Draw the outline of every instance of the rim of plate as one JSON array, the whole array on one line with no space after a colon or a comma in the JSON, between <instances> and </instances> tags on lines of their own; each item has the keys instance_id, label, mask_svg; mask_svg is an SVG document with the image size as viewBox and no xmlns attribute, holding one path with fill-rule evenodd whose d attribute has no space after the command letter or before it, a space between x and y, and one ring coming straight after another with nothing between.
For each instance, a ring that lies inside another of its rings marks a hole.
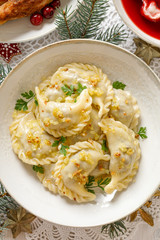
<instances>
[{"instance_id":1,"label":"rim of plate","mask_svg":"<svg viewBox=\"0 0 160 240\"><path fill-rule=\"evenodd\" d=\"M16 43L14 42L19 43L24 43L30 41L37 40L35 39L40 39L40 38L45 36L46 35L47 35L56 30L56 27L55 22L53 27L54 28L52 28L46 32L42 33L39 37L39 35L37 36L33 36L26 39L16 40L11 40L7 41L9 40L5 41L5 43L11 44L9 43ZM0 43L4 43L4 41L1 41L0 39Z\"/></svg>"},{"instance_id":2,"label":"rim of plate","mask_svg":"<svg viewBox=\"0 0 160 240\"><path fill-rule=\"evenodd\" d=\"M33 55L36 55L40 53L38 52L42 52L49 48L53 48L57 46L58 45L62 45L76 43L81 43L96 44L105 45L110 47L121 51L124 52L129 55L141 62L143 64L151 71L154 76L156 81L159 85L160 88L160 80L158 77L150 67L141 59L134 54L123 48L110 43L105 42L97 40L87 39L73 39L71 40L67 40L61 41L54 43L48 45L41 48L30 54L26 57L19 63L15 66L7 76L0 86L0 90L8 80L10 76L11 76L13 71L15 72L18 68L19 69L24 62L28 61L28 59L32 58ZM54 224L54 223L57 224L64 226L70 227L87 228L99 226L103 225L106 223L101 223L94 225L77 226L77 225L71 226L73 225L64 224L53 222L44 217L41 216L41 214L34 213L34 211L31 211L22 204L24 203L21 203L13 197L17 203L28 211L35 215L35 216L45 220ZM157 189L158 189L160 182L157 182L157 184L150 195L142 201L142 203L133 209L132 210L130 213L122 215L121 218L118 217L113 220L116 221L117 221L126 217L130 214L134 212L142 206L144 202L148 201L152 196ZM5 183L3 183L3 181L0 177L0 180L6 189L8 193L12 196L8 190ZM107 224L108 224L112 222L107 222Z\"/></svg>"},{"instance_id":3,"label":"rim of plate","mask_svg":"<svg viewBox=\"0 0 160 240\"><path fill-rule=\"evenodd\" d=\"M114 5L117 11L121 18L130 29L142 39L147 42L153 45L154 46L160 47L160 40L156 38L152 37L141 30L137 27L129 17L124 8L121 0L113 0Z\"/></svg>"},{"instance_id":4,"label":"rim of plate","mask_svg":"<svg viewBox=\"0 0 160 240\"><path fill-rule=\"evenodd\" d=\"M53 27L51 27L48 31L41 34L42 35L28 37L27 39L17 40L9 40L5 41L7 43L16 43L14 42L19 43L24 43L30 41L37 40L35 39L40 39L40 38L45 36L51 33L56 30L57 26L55 24L55 18L54 16L53 25L54 23ZM71 8L71 10L76 10L77 8L77 1L75 0L76 3L74 4L76 5L68 4ZM4 43L4 41L2 41L0 39L0 43ZM55 16L57 16L58 12L57 10ZM63 8L61 7L63 9L66 7L64 6ZM26 17L31 17L29 16L28 16ZM81 1L83 0L79 0Z\"/></svg>"}]
</instances>

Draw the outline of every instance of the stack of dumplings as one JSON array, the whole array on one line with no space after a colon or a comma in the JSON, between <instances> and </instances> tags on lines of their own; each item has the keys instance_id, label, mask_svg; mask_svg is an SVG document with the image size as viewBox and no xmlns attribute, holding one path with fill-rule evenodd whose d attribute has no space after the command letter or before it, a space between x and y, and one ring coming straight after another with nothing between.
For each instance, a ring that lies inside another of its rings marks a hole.
<instances>
[{"instance_id":1,"label":"stack of dumplings","mask_svg":"<svg viewBox=\"0 0 160 240\"><path fill-rule=\"evenodd\" d=\"M13 150L23 162L42 169L44 171L37 171L38 178L45 187L54 194L59 194L79 203L93 201L96 197L93 191L88 191L86 185L92 177L95 182L99 179L111 179L104 187L105 194L112 194L115 190L120 191L126 188L133 180L138 170L141 153L140 148L139 141L136 137L137 129L139 124L140 112L137 101L128 91L113 88L110 81L100 68L92 65L77 63L71 63L59 68L54 74L46 79L35 87L35 96L38 104L35 104L34 99L28 103L28 110L15 110L13 114L13 121L10 127L10 131Z\"/></svg>"}]
</instances>

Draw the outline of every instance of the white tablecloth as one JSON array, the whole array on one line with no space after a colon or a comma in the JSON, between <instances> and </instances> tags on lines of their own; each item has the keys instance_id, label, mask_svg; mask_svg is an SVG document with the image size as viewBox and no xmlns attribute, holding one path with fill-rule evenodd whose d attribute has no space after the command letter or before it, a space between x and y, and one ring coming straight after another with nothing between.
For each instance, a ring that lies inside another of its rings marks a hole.
<instances>
[{"instance_id":1,"label":"white tablecloth","mask_svg":"<svg viewBox=\"0 0 160 240\"><path fill-rule=\"evenodd\" d=\"M36 218L32 224L33 234L21 233L15 240L101 240L105 239L108 240L111 238L106 234L101 232L101 227L96 227L88 229L82 228L71 228L49 223L43 220ZM134 222L130 222L128 216L124 221L127 230L124 234L120 234L120 236L115 238L115 240L160 240L160 197L156 197L152 199L152 205L147 211L153 216L154 220L154 227L150 226L143 221L139 215ZM48 44L50 44L59 40L58 35L56 30L54 32L34 41L19 44L22 54L13 57L10 63L11 67L15 66L30 53ZM111 6L108 12L108 16L103 26L107 28L107 27L112 26L118 23L123 24L113 5L112 0L109 0ZM128 34L128 39L119 46L123 47L131 52L135 52L135 46L133 40L134 37L137 37L133 32L129 30L127 26L123 26ZM151 62L150 66L160 78L160 58L156 58ZM6 230L4 240L13 240L12 235L10 230ZM0 59L0 63L5 63L1 57Z\"/></svg>"}]
</instances>

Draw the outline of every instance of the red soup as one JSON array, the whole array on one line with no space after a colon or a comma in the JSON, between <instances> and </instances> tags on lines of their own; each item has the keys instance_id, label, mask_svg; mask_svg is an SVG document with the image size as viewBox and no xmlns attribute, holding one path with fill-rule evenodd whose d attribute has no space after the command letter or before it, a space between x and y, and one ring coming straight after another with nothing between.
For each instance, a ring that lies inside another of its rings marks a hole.
<instances>
[{"instance_id":1,"label":"red soup","mask_svg":"<svg viewBox=\"0 0 160 240\"><path fill-rule=\"evenodd\" d=\"M144 17L141 15L140 10L142 6L142 0L121 0L123 5L126 12L130 18L138 28L142 30L142 31L155 38L160 39L160 21L158 22L152 22L148 20ZM160 0L154 0L156 1L159 6L160 4Z\"/></svg>"}]
</instances>

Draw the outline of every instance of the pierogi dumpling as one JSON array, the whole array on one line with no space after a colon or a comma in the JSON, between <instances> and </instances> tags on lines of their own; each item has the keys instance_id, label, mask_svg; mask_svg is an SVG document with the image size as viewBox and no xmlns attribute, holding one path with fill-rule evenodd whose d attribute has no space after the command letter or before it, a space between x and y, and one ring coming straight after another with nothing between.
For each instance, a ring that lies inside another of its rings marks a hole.
<instances>
[{"instance_id":1,"label":"pierogi dumpling","mask_svg":"<svg viewBox=\"0 0 160 240\"><path fill-rule=\"evenodd\" d=\"M83 142L77 142L76 144L69 146L71 147L67 150L67 154L66 157L62 155L60 155L57 162L55 166L55 172L54 176L56 180L55 179L56 186L57 184L59 194L63 196L63 195L66 196L72 200L79 202L93 201L94 200L96 196L85 189L85 185L91 172L95 169L97 165L100 160L107 161L109 161L110 157L108 154L104 154L101 148L100 144L94 141L90 141L90 142L85 141Z\"/></svg>"},{"instance_id":2,"label":"pierogi dumpling","mask_svg":"<svg viewBox=\"0 0 160 240\"><path fill-rule=\"evenodd\" d=\"M110 115L114 117L114 119L121 122L131 129L135 131L136 131L139 123L140 114L140 110L136 99L130 94L130 92L119 89L114 89L114 96L111 105Z\"/></svg>"},{"instance_id":3,"label":"pierogi dumpling","mask_svg":"<svg viewBox=\"0 0 160 240\"><path fill-rule=\"evenodd\" d=\"M89 93L92 98L93 105L98 108L98 116L102 118L103 115L108 113L110 104L113 97L113 89L111 84L106 74L103 73L101 69L93 65L78 63L71 63L59 68L53 76L52 75L51 81L52 85L57 87L58 85L61 88L67 84L67 85L71 86L71 85L77 88L79 84L86 87L87 88Z\"/></svg>"},{"instance_id":4,"label":"pierogi dumpling","mask_svg":"<svg viewBox=\"0 0 160 240\"><path fill-rule=\"evenodd\" d=\"M39 179L43 185L45 187L50 191L56 194L58 191L57 186L55 184L54 172L55 168L55 163L54 163L47 165L43 165L44 173L39 173L38 171L37 175Z\"/></svg>"},{"instance_id":5,"label":"pierogi dumpling","mask_svg":"<svg viewBox=\"0 0 160 240\"><path fill-rule=\"evenodd\" d=\"M118 121L116 121L110 118L106 119L103 119L99 124L103 131L106 135L111 156L109 169L111 174L111 182L105 187L105 191L108 193L112 193L115 189L119 191L123 190L123 189L128 187L128 185L133 179L133 178L137 172L139 164L139 161L141 154L139 143L138 139L135 138L135 133L125 125Z\"/></svg>"},{"instance_id":6,"label":"pierogi dumpling","mask_svg":"<svg viewBox=\"0 0 160 240\"><path fill-rule=\"evenodd\" d=\"M14 120L11 126L10 125L10 130L12 143L12 147L14 151L23 162L33 165L44 164L49 164L56 161L56 158L58 150L57 147L52 147L52 143L54 142L55 138L46 133L42 127L40 126L39 122L35 117L33 113L34 112L25 113L16 111L14 114Z\"/></svg>"},{"instance_id":7,"label":"pierogi dumpling","mask_svg":"<svg viewBox=\"0 0 160 240\"><path fill-rule=\"evenodd\" d=\"M85 127L90 119L90 113L92 109L91 105L92 103L92 99L89 94L87 89L83 90L79 97L77 97L77 101L73 103L66 102L60 103L62 102L50 101L46 101L46 97L42 94L37 86L35 90L36 92L36 96L38 101L38 105L36 113L36 117L41 121L43 127L47 132L55 137L65 136L69 136L77 134Z\"/></svg>"}]
</instances>

